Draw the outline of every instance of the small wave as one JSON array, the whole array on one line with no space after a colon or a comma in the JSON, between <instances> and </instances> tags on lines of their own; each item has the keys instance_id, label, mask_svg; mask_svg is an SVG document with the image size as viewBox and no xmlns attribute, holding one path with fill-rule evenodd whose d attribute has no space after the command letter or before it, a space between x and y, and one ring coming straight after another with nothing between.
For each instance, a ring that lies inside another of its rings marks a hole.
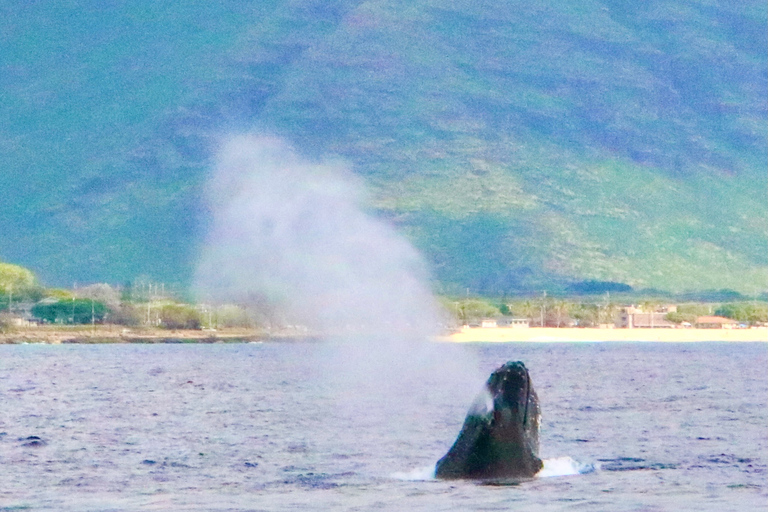
<instances>
[{"instance_id":1,"label":"small wave","mask_svg":"<svg viewBox=\"0 0 768 512\"><path fill-rule=\"evenodd\" d=\"M536 478L543 478L591 473L595 471L595 466L591 464L580 463L568 456L548 459L543 460L543 469L536 474ZM390 475L391 478L406 481L426 481L435 479L435 465L424 467L416 468L406 472L397 472Z\"/></svg>"},{"instance_id":2,"label":"small wave","mask_svg":"<svg viewBox=\"0 0 768 512\"><path fill-rule=\"evenodd\" d=\"M543 478L581 474L588 473L595 471L594 465L581 463L568 456L548 459L543 460L543 469L535 476L538 478Z\"/></svg>"},{"instance_id":3,"label":"small wave","mask_svg":"<svg viewBox=\"0 0 768 512\"><path fill-rule=\"evenodd\" d=\"M408 481L423 481L435 479L435 465L425 467L417 468L410 471L394 473L390 476L394 479Z\"/></svg>"}]
</instances>

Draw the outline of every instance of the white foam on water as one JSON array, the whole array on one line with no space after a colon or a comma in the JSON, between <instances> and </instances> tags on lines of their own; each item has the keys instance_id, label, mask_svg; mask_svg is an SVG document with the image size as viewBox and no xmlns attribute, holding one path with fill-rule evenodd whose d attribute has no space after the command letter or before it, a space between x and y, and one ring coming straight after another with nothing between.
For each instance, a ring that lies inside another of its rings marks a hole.
<instances>
[{"instance_id":1,"label":"white foam on water","mask_svg":"<svg viewBox=\"0 0 768 512\"><path fill-rule=\"evenodd\" d=\"M397 472L392 474L391 478L399 480L410 481L423 481L435 479L436 466L434 465L425 467L412 469L411 471L405 472Z\"/></svg>"},{"instance_id":2,"label":"white foam on water","mask_svg":"<svg viewBox=\"0 0 768 512\"><path fill-rule=\"evenodd\" d=\"M534 476L537 478L544 478L575 475L594 472L596 468L591 464L587 464L579 462L570 457L566 456L564 457L552 458L543 460L543 469ZM425 467L417 468L404 472L397 472L390 475L391 478L406 481L420 481L435 480L436 465L432 465Z\"/></svg>"},{"instance_id":3,"label":"white foam on water","mask_svg":"<svg viewBox=\"0 0 768 512\"><path fill-rule=\"evenodd\" d=\"M567 456L565 457L552 458L543 460L543 469L536 474L536 478L543 478L574 475L592 472L595 470L594 465L581 463Z\"/></svg>"}]
</instances>

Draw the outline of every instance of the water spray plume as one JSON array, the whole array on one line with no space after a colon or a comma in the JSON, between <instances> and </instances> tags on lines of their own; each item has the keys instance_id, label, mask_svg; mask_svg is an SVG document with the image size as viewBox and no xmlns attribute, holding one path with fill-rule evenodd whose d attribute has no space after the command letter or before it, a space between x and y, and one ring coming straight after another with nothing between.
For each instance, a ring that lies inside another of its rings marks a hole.
<instances>
[{"instance_id":1,"label":"water spray plume","mask_svg":"<svg viewBox=\"0 0 768 512\"><path fill-rule=\"evenodd\" d=\"M464 409L459 407L455 416L423 418L423 404L432 398L431 389L441 389L440 396L450 396L466 404L482 381L473 355L458 346L438 346L427 341L438 332L439 310L429 288L427 268L416 250L392 226L366 211L362 184L343 163L334 161L312 162L303 158L282 140L254 135L242 135L227 139L219 149L210 182L210 203L213 213L213 223L197 272L197 287L205 296L220 300L272 307L288 320L306 325L334 342L308 346L306 360L311 362L318 386L326 386L334 405L328 412L329 421L342 426L364 411L368 429L380 430L382 437L408 443L414 428L435 428L449 421L460 422ZM435 459L441 447L423 455Z\"/></svg>"},{"instance_id":2,"label":"water spray plume","mask_svg":"<svg viewBox=\"0 0 768 512\"><path fill-rule=\"evenodd\" d=\"M197 273L197 282L200 289L217 299L245 302L253 298L262 298L278 306L288 316L326 334L349 332L366 336L376 336L384 332L396 339L424 338L435 333L438 318L436 305L427 284L427 271L417 252L386 223L368 214L363 207L364 195L360 182L343 164L336 162L313 163L302 158L280 139L248 135L229 138L220 149L211 183L210 203L214 213L214 223Z\"/></svg>"}]
</instances>

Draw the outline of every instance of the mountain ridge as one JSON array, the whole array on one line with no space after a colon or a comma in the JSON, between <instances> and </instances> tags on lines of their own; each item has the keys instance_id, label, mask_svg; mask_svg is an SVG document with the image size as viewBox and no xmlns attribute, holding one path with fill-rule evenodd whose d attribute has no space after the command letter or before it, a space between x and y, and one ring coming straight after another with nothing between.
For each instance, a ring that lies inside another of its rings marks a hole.
<instances>
[{"instance_id":1,"label":"mountain ridge","mask_svg":"<svg viewBox=\"0 0 768 512\"><path fill-rule=\"evenodd\" d=\"M369 184L372 210L397 225L425 255L442 287L496 293L561 287L578 281L601 280L676 291L729 288L748 293L768 282L766 107L766 7L757 1L733 8L723 2L651 2L637 7L611 1L565 2L552 6L497 1L441 3L435 2L270 2L243 4L232 1L218 5L188 4L121 6L112 19L87 1L18 23L21 11L10 9L3 28L16 27L1 41L3 69L12 71L0 83L10 94L0 101L0 115L9 122L0 131L0 191L10 198L0 210L6 228L0 241L0 258L33 267L47 282L123 281L147 274L158 280L189 282L208 220L203 191L217 140L226 132L258 131L283 137L309 158L343 158ZM57 43L46 43L42 29L60 27ZM73 26L72 15L85 10L89 15Z\"/></svg>"}]
</instances>

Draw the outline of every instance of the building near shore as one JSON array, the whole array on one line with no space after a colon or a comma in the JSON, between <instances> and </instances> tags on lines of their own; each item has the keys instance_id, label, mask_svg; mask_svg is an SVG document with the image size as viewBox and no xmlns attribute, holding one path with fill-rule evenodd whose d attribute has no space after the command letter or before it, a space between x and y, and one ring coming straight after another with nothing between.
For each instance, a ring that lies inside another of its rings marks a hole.
<instances>
[{"instance_id":1,"label":"building near shore","mask_svg":"<svg viewBox=\"0 0 768 512\"><path fill-rule=\"evenodd\" d=\"M624 308L617 323L617 327L630 329L635 328L676 328L679 326L665 318L667 313L676 311L676 307L672 306L665 306L660 308L660 311L646 312L633 306Z\"/></svg>"},{"instance_id":2,"label":"building near shore","mask_svg":"<svg viewBox=\"0 0 768 512\"><path fill-rule=\"evenodd\" d=\"M715 329L728 329L737 328L740 322L729 318L718 316L701 316L697 318L695 326L698 328Z\"/></svg>"},{"instance_id":3,"label":"building near shore","mask_svg":"<svg viewBox=\"0 0 768 512\"><path fill-rule=\"evenodd\" d=\"M527 318L505 318L497 321L497 327L516 328L530 328L530 320Z\"/></svg>"},{"instance_id":4,"label":"building near shore","mask_svg":"<svg viewBox=\"0 0 768 512\"><path fill-rule=\"evenodd\" d=\"M18 328L33 328L38 326L38 322L34 319L23 316L16 314L11 315L9 314L4 314L2 319L0 317L0 323L4 323L10 326Z\"/></svg>"}]
</instances>

